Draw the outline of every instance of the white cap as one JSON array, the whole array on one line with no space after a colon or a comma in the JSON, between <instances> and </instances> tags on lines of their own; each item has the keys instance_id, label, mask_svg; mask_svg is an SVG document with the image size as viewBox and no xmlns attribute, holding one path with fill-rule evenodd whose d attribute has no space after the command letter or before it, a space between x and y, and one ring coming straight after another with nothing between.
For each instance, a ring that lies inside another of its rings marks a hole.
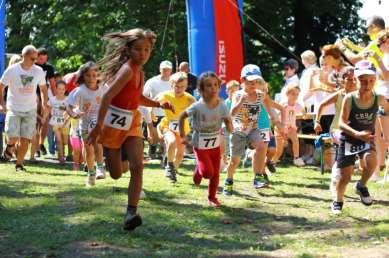
<instances>
[{"instance_id":1,"label":"white cap","mask_svg":"<svg viewBox=\"0 0 389 258\"><path fill-rule=\"evenodd\" d=\"M173 66L171 62L167 60L165 60L161 62L160 65L160 69L166 69L164 68L172 69Z\"/></svg>"}]
</instances>

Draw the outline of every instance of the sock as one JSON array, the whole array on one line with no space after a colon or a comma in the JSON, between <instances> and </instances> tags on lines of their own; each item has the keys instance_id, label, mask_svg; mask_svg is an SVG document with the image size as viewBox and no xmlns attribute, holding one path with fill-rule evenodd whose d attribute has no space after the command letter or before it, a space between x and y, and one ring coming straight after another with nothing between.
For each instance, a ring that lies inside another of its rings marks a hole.
<instances>
[{"instance_id":1,"label":"sock","mask_svg":"<svg viewBox=\"0 0 389 258\"><path fill-rule=\"evenodd\" d=\"M103 168L104 167L103 163L97 163L97 168Z\"/></svg>"},{"instance_id":2,"label":"sock","mask_svg":"<svg viewBox=\"0 0 389 258\"><path fill-rule=\"evenodd\" d=\"M95 170L94 169L90 170L88 168L88 173L87 171L88 175L95 175Z\"/></svg>"},{"instance_id":3,"label":"sock","mask_svg":"<svg viewBox=\"0 0 389 258\"><path fill-rule=\"evenodd\" d=\"M137 210L137 206L127 205L127 212L132 214L136 214Z\"/></svg>"}]
</instances>

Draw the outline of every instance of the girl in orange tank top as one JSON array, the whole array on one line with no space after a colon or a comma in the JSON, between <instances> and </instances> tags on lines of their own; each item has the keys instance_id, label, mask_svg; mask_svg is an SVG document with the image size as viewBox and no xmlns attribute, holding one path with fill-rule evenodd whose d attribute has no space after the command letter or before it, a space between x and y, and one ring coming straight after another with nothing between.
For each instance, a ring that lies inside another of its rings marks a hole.
<instances>
[{"instance_id":1,"label":"girl in orange tank top","mask_svg":"<svg viewBox=\"0 0 389 258\"><path fill-rule=\"evenodd\" d=\"M137 207L142 187L143 165L143 138L141 134L141 117L137 109L139 105L151 107L159 107L173 109L170 103L161 103L152 100L142 95L143 85L144 81L142 67L148 61L151 51L156 39L155 34L148 30L136 28L125 32L111 33L103 36L108 42L105 56L99 63L102 69L103 80L109 82L109 88L102 98L101 104L96 125L89 135L87 143L92 143L98 140L103 144L106 161L106 166L109 171L112 178L117 179L130 168L131 176L128 189L128 200L127 211L124 220L123 230L132 230L141 225L142 221L141 216L137 212Z\"/></svg>"}]
</instances>

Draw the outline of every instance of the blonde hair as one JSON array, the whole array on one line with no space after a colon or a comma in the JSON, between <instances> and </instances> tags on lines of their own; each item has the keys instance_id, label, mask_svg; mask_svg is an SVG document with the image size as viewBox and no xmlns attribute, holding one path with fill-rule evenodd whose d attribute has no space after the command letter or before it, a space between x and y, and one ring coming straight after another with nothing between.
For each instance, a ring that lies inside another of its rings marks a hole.
<instances>
[{"instance_id":1,"label":"blonde hair","mask_svg":"<svg viewBox=\"0 0 389 258\"><path fill-rule=\"evenodd\" d=\"M315 64L317 60L317 58L315 54L312 50L307 50L305 51L300 55L302 60L304 60L308 63L311 64Z\"/></svg>"},{"instance_id":2,"label":"blonde hair","mask_svg":"<svg viewBox=\"0 0 389 258\"><path fill-rule=\"evenodd\" d=\"M383 44L389 37L389 29L385 29L385 30L380 31L377 36L377 40L378 44L379 45Z\"/></svg>"},{"instance_id":3,"label":"blonde hair","mask_svg":"<svg viewBox=\"0 0 389 258\"><path fill-rule=\"evenodd\" d=\"M226 89L228 90L234 87L238 87L238 88L240 87L240 83L238 81L234 80L230 80L226 85Z\"/></svg>"},{"instance_id":4,"label":"blonde hair","mask_svg":"<svg viewBox=\"0 0 389 258\"><path fill-rule=\"evenodd\" d=\"M33 52L37 52L37 48L36 50L35 46L31 45L27 45L22 49L22 53L21 53L23 57Z\"/></svg>"},{"instance_id":5,"label":"blonde hair","mask_svg":"<svg viewBox=\"0 0 389 258\"><path fill-rule=\"evenodd\" d=\"M176 85L176 84L180 82L188 79L187 73L183 72L177 72L173 74L170 77L169 82L172 87Z\"/></svg>"},{"instance_id":6,"label":"blonde hair","mask_svg":"<svg viewBox=\"0 0 389 258\"><path fill-rule=\"evenodd\" d=\"M292 91L297 90L299 94L300 90L300 87L296 84L290 83L292 84L288 84L286 87L286 94L288 94Z\"/></svg>"},{"instance_id":7,"label":"blonde hair","mask_svg":"<svg viewBox=\"0 0 389 258\"><path fill-rule=\"evenodd\" d=\"M135 41L142 39L147 39L151 43L151 47L153 47L155 43L156 39L156 35L152 31L148 30L144 30L139 28L135 28L124 32L117 32L106 34L103 38L106 42L105 51L105 55L98 63L101 69L101 74L104 80L107 81L114 77L120 68L130 57L130 51Z\"/></svg>"}]
</instances>

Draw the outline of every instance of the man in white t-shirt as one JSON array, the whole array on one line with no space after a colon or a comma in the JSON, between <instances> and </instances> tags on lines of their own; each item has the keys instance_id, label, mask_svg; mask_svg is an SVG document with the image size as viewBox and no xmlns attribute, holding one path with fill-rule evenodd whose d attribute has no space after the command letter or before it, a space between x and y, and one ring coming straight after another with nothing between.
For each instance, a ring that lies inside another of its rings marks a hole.
<instances>
[{"instance_id":1,"label":"man in white t-shirt","mask_svg":"<svg viewBox=\"0 0 389 258\"><path fill-rule=\"evenodd\" d=\"M171 90L171 87L169 82L170 76L172 73L172 68L173 66L171 62L167 60L160 62L160 74L153 77L146 81L144 86L143 95L154 100L159 93ZM154 123L154 127L158 127L157 126L164 116L164 111L160 108L152 108L153 115L156 117L156 121ZM149 150L149 154L150 158L156 158L156 145L150 143ZM160 142L161 146L163 146L163 142Z\"/></svg>"},{"instance_id":2,"label":"man in white t-shirt","mask_svg":"<svg viewBox=\"0 0 389 258\"><path fill-rule=\"evenodd\" d=\"M25 171L23 164L24 158L28 148L29 143L35 133L37 116L37 99L36 90L39 85L42 102L42 108L44 116L47 116L47 90L44 71L40 67L34 64L37 59L38 51L33 45L26 45L22 51L22 61L7 68L0 80L0 111L6 110L5 132L7 136L7 146L2 157L6 160L10 160L14 152L16 153L16 171ZM5 108L3 100L3 90L5 86L8 86L7 103ZM17 146L15 151L15 143L20 142Z\"/></svg>"}]
</instances>

